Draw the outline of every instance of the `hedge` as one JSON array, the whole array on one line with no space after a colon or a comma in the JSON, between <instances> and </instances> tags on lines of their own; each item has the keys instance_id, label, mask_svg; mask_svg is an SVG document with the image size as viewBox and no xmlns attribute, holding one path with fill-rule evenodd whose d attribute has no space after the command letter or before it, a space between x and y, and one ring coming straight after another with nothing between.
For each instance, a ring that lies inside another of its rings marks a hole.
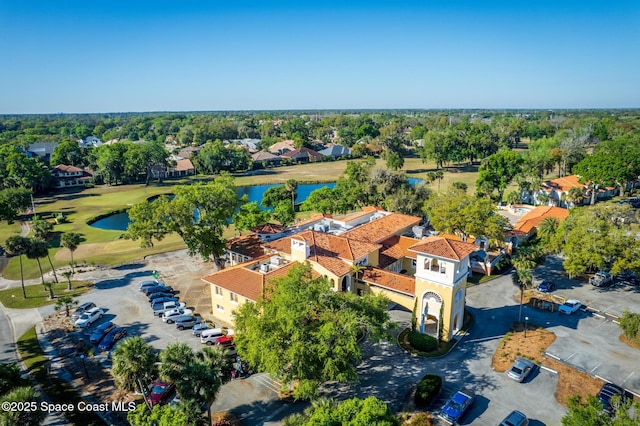
<instances>
[{"instance_id":1,"label":"hedge","mask_svg":"<svg viewBox=\"0 0 640 426\"><path fill-rule=\"evenodd\" d=\"M410 331L408 337L409 342L413 348L423 352L430 352L434 351L438 349L438 340L430 335L422 334L416 331Z\"/></svg>"},{"instance_id":2,"label":"hedge","mask_svg":"<svg viewBox=\"0 0 640 426\"><path fill-rule=\"evenodd\" d=\"M418 384L416 389L415 396L415 402L416 406L421 407L427 406L438 394L442 386L442 377L432 374L426 374L423 378Z\"/></svg>"}]
</instances>

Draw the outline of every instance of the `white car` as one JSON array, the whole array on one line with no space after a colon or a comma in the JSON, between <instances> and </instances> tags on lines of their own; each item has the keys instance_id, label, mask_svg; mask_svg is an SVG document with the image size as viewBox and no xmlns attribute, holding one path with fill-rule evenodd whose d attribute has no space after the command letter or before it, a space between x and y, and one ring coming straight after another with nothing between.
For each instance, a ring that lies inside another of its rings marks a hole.
<instances>
[{"instance_id":1,"label":"white car","mask_svg":"<svg viewBox=\"0 0 640 426\"><path fill-rule=\"evenodd\" d=\"M75 322L75 326L82 328L86 328L99 319L103 317L104 312L99 308L95 307L84 312Z\"/></svg>"},{"instance_id":2,"label":"white car","mask_svg":"<svg viewBox=\"0 0 640 426\"><path fill-rule=\"evenodd\" d=\"M579 300L573 299L569 299L571 300L568 300L563 304L559 307L559 312L565 314L570 315L574 313L579 310L582 306L581 302Z\"/></svg>"},{"instance_id":3,"label":"white car","mask_svg":"<svg viewBox=\"0 0 640 426\"><path fill-rule=\"evenodd\" d=\"M181 315L185 315L192 314L193 311L190 309L181 308L177 308L168 311L163 314L162 317L163 322L170 324L174 323L176 317L180 316Z\"/></svg>"}]
</instances>

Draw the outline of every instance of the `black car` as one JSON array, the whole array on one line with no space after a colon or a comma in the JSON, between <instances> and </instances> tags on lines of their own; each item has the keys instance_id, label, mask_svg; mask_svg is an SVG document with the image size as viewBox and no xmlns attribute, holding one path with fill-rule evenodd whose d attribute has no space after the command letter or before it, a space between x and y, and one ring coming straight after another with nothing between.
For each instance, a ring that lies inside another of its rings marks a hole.
<instances>
[{"instance_id":1,"label":"black car","mask_svg":"<svg viewBox=\"0 0 640 426\"><path fill-rule=\"evenodd\" d=\"M153 293L148 296L148 299L150 303L155 303L156 300L160 298L167 297L175 297L173 293L167 292L155 292L157 293Z\"/></svg>"},{"instance_id":2,"label":"black car","mask_svg":"<svg viewBox=\"0 0 640 426\"><path fill-rule=\"evenodd\" d=\"M537 286L537 290L540 292L547 293L553 291L555 288L555 284L551 281L544 281Z\"/></svg>"},{"instance_id":3,"label":"black car","mask_svg":"<svg viewBox=\"0 0 640 426\"><path fill-rule=\"evenodd\" d=\"M167 293L173 293L174 291L172 287L168 286L162 286L158 285L160 286L154 286L145 288L141 291L148 296L154 293L158 293L162 292Z\"/></svg>"},{"instance_id":4,"label":"black car","mask_svg":"<svg viewBox=\"0 0 640 426\"><path fill-rule=\"evenodd\" d=\"M610 414L614 414L616 410L616 406L614 408L612 399L616 396L620 397L620 402L625 403L627 399L627 395L624 389L614 384L610 383L605 383L602 387L597 396L598 400L602 403L604 411Z\"/></svg>"},{"instance_id":5,"label":"black car","mask_svg":"<svg viewBox=\"0 0 640 426\"><path fill-rule=\"evenodd\" d=\"M178 302L178 298L174 296L170 296L166 295L150 300L150 305L153 307L162 303L172 301Z\"/></svg>"},{"instance_id":6,"label":"black car","mask_svg":"<svg viewBox=\"0 0 640 426\"><path fill-rule=\"evenodd\" d=\"M99 325L90 336L90 342L94 344L98 344L106 335L116 327L116 325L109 321Z\"/></svg>"},{"instance_id":7,"label":"black car","mask_svg":"<svg viewBox=\"0 0 640 426\"><path fill-rule=\"evenodd\" d=\"M116 327L103 338L99 345L98 349L101 351L107 351L111 349L119 340L127 336L127 330L122 327Z\"/></svg>"}]
</instances>

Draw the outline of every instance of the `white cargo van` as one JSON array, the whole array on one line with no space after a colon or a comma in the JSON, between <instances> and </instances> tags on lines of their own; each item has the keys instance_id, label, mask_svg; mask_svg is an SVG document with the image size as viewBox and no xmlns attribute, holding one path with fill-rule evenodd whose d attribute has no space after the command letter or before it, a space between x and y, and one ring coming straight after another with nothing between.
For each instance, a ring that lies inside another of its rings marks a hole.
<instances>
[{"instance_id":1,"label":"white cargo van","mask_svg":"<svg viewBox=\"0 0 640 426\"><path fill-rule=\"evenodd\" d=\"M201 333L200 340L202 344L208 344L215 343L219 337L225 336L224 335L221 328L214 328L216 329L211 329L205 330Z\"/></svg>"}]
</instances>

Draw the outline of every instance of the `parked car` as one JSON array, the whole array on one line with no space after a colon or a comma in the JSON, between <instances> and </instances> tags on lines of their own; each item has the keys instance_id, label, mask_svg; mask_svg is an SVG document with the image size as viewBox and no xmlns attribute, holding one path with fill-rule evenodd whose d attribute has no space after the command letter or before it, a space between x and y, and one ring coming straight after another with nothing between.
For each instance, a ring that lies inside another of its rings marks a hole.
<instances>
[{"instance_id":1,"label":"parked car","mask_svg":"<svg viewBox=\"0 0 640 426\"><path fill-rule=\"evenodd\" d=\"M200 338L201 343L204 344L212 345L217 342L218 338L224 336L223 330L220 328L213 328L215 329L206 330L202 331Z\"/></svg>"},{"instance_id":2,"label":"parked car","mask_svg":"<svg viewBox=\"0 0 640 426\"><path fill-rule=\"evenodd\" d=\"M90 337L90 342L94 344L98 344L108 333L116 327L116 325L109 321L103 323L96 327L96 328Z\"/></svg>"},{"instance_id":3,"label":"parked car","mask_svg":"<svg viewBox=\"0 0 640 426\"><path fill-rule=\"evenodd\" d=\"M467 390L460 390L443 406L438 416L438 417L450 424L456 424L473 403L475 396L473 393Z\"/></svg>"},{"instance_id":4,"label":"parked car","mask_svg":"<svg viewBox=\"0 0 640 426\"><path fill-rule=\"evenodd\" d=\"M570 315L574 313L579 310L582 306L581 302L579 300L573 299L569 299L571 300L568 300L563 304L559 307L559 312L565 314Z\"/></svg>"},{"instance_id":5,"label":"parked car","mask_svg":"<svg viewBox=\"0 0 640 426\"><path fill-rule=\"evenodd\" d=\"M85 302L76 309L72 315L73 320L76 320L80 318L80 317L84 312L96 307L95 303L91 302Z\"/></svg>"},{"instance_id":6,"label":"parked car","mask_svg":"<svg viewBox=\"0 0 640 426\"><path fill-rule=\"evenodd\" d=\"M155 305L159 305L160 303L169 302L178 302L179 298L172 295L168 295L159 293L155 293L159 295L159 297L155 298L149 302L152 307Z\"/></svg>"},{"instance_id":7,"label":"parked car","mask_svg":"<svg viewBox=\"0 0 640 426\"><path fill-rule=\"evenodd\" d=\"M528 426L529 421L525 414L519 411L514 410L501 422L499 426Z\"/></svg>"},{"instance_id":8,"label":"parked car","mask_svg":"<svg viewBox=\"0 0 640 426\"><path fill-rule=\"evenodd\" d=\"M537 287L538 292L547 293L552 292L555 288L555 284L551 281L542 281Z\"/></svg>"},{"instance_id":9,"label":"parked car","mask_svg":"<svg viewBox=\"0 0 640 426\"><path fill-rule=\"evenodd\" d=\"M157 293L153 293L149 295L148 299L151 304L155 303L158 299L165 298L177 298L173 293L159 292Z\"/></svg>"},{"instance_id":10,"label":"parked car","mask_svg":"<svg viewBox=\"0 0 640 426\"><path fill-rule=\"evenodd\" d=\"M193 310L182 307L183 308L178 308L167 311L166 312L162 314L162 320L168 324L170 324L174 323L177 317L190 314L191 314Z\"/></svg>"},{"instance_id":11,"label":"parked car","mask_svg":"<svg viewBox=\"0 0 640 426\"><path fill-rule=\"evenodd\" d=\"M613 284L613 277L610 273L606 272L599 272L589 279L589 283L594 286L599 287L605 287L610 285Z\"/></svg>"},{"instance_id":12,"label":"parked car","mask_svg":"<svg viewBox=\"0 0 640 426\"><path fill-rule=\"evenodd\" d=\"M148 287L142 290L144 294L148 296L153 293L164 292L169 293L173 293L174 291L172 287L163 285L158 285L154 286Z\"/></svg>"},{"instance_id":13,"label":"parked car","mask_svg":"<svg viewBox=\"0 0 640 426\"><path fill-rule=\"evenodd\" d=\"M518 358L507 372L507 376L519 382L523 382L526 378L535 368L535 364L531 361L527 359L522 358Z\"/></svg>"},{"instance_id":14,"label":"parked car","mask_svg":"<svg viewBox=\"0 0 640 426\"><path fill-rule=\"evenodd\" d=\"M76 327L83 328L87 328L92 324L99 319L103 317L104 312L99 307L95 307L85 311L74 323Z\"/></svg>"},{"instance_id":15,"label":"parked car","mask_svg":"<svg viewBox=\"0 0 640 426\"><path fill-rule=\"evenodd\" d=\"M155 405L167 399L173 389L173 385L169 383L163 381L158 378L150 387L150 397L152 405Z\"/></svg>"},{"instance_id":16,"label":"parked car","mask_svg":"<svg viewBox=\"0 0 640 426\"><path fill-rule=\"evenodd\" d=\"M154 281L144 281L140 284L139 291L141 291L141 292L148 288L158 286L163 284L162 282Z\"/></svg>"},{"instance_id":17,"label":"parked car","mask_svg":"<svg viewBox=\"0 0 640 426\"><path fill-rule=\"evenodd\" d=\"M113 329L103 338L98 347L99 351L108 351L114 346L116 342L123 338L127 335L127 330L123 327L117 327Z\"/></svg>"},{"instance_id":18,"label":"parked car","mask_svg":"<svg viewBox=\"0 0 640 426\"><path fill-rule=\"evenodd\" d=\"M201 322L201 317L192 315L185 315L177 317L174 321L177 329L182 330L193 327Z\"/></svg>"},{"instance_id":19,"label":"parked car","mask_svg":"<svg viewBox=\"0 0 640 426\"><path fill-rule=\"evenodd\" d=\"M174 309L181 308L185 308L186 306L187 305L183 302L179 302L174 301L170 302L165 302L153 310L153 314L156 316L161 316L166 312Z\"/></svg>"},{"instance_id":20,"label":"parked car","mask_svg":"<svg viewBox=\"0 0 640 426\"><path fill-rule=\"evenodd\" d=\"M623 388L614 384L610 383L605 383L597 395L598 400L602 403L604 411L610 414L614 414L616 410L612 400L616 396L620 397L620 403L625 403L627 399L627 394Z\"/></svg>"},{"instance_id":21,"label":"parked car","mask_svg":"<svg viewBox=\"0 0 640 426\"><path fill-rule=\"evenodd\" d=\"M192 328L192 334L197 337L200 337L201 333L206 330L210 329L215 328L215 325L211 323L207 322L201 322L197 324L195 324Z\"/></svg>"}]
</instances>

